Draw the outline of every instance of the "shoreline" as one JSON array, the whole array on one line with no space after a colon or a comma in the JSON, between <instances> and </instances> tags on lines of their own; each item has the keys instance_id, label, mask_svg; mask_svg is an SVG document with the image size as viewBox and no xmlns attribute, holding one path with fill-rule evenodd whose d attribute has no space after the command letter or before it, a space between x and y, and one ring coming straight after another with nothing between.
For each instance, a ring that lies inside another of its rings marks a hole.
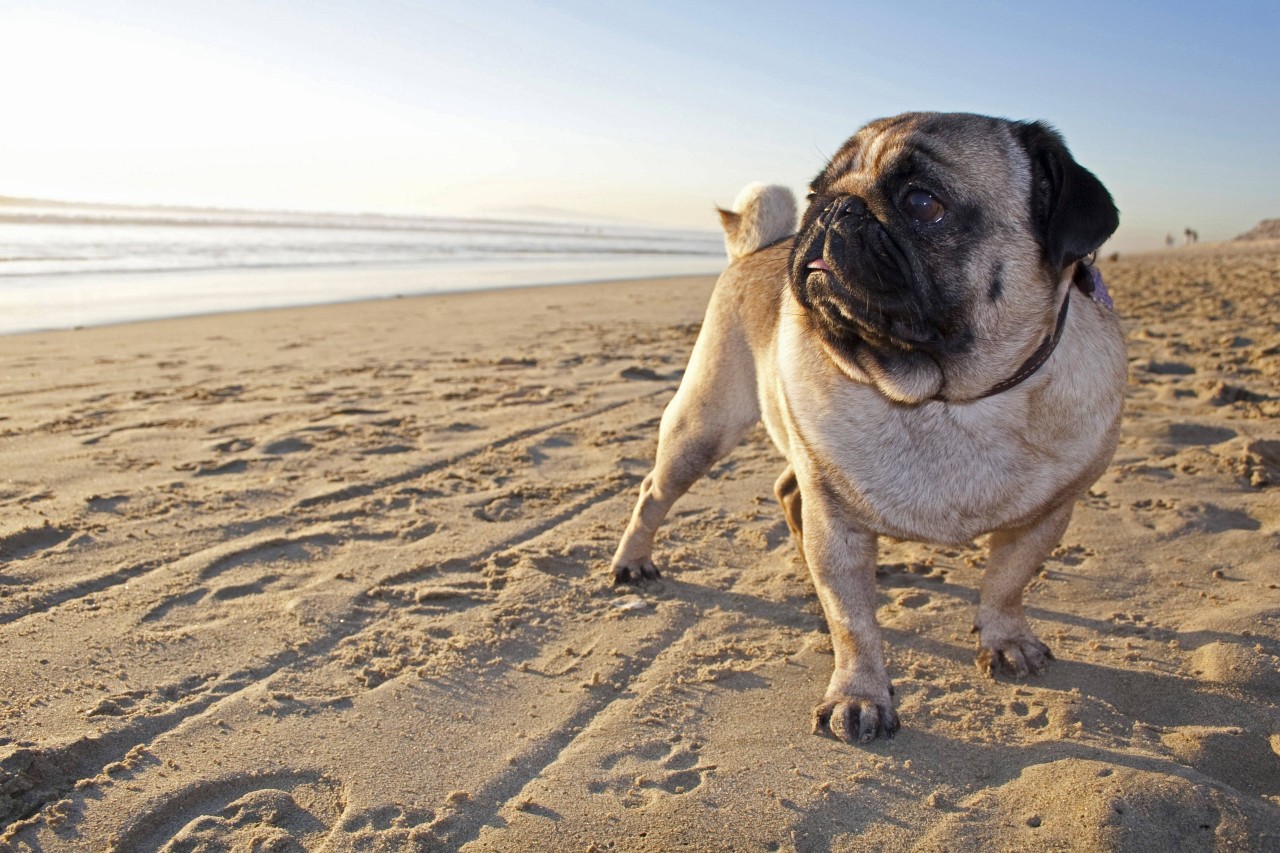
<instances>
[{"instance_id":1,"label":"shoreline","mask_svg":"<svg viewBox=\"0 0 1280 853\"><path fill-rule=\"evenodd\" d=\"M251 268L129 271L0 277L0 336L154 320L448 293L715 274L727 263L723 257L694 258L681 255L598 259L532 259L374 265L288 266ZM53 321L47 318L60 314L64 319Z\"/></svg>"},{"instance_id":2,"label":"shoreline","mask_svg":"<svg viewBox=\"0 0 1280 853\"><path fill-rule=\"evenodd\" d=\"M970 628L985 558L981 549L884 542L880 550L876 602L903 727L895 739L857 748L808 731L833 662L821 610L771 489L783 462L759 428L677 504L658 538L661 581L615 588L606 567L653 457L659 420L681 377L715 277L709 275L479 291L262 310L0 336L0 789L0 847L45 852L264 849L289 843L312 851L676 849L1086 850L1268 849L1280 835L1280 394L1280 337L1273 311L1280 246L1100 261L1129 337L1130 382L1119 450L1027 592L1027 617L1058 658L1042 677L993 681L976 670Z\"/></svg>"}]
</instances>

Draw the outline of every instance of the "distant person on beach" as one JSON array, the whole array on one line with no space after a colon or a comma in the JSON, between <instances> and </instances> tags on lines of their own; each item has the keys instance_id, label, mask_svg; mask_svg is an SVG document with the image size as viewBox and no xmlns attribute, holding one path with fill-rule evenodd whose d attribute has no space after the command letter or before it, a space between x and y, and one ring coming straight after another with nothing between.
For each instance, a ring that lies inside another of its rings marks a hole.
<instances>
[{"instance_id":1,"label":"distant person on beach","mask_svg":"<svg viewBox=\"0 0 1280 853\"><path fill-rule=\"evenodd\" d=\"M1188 227L1184 230L1185 241L1186 245L1190 245L1198 241L1198 232Z\"/></svg>"},{"instance_id":2,"label":"distant person on beach","mask_svg":"<svg viewBox=\"0 0 1280 853\"><path fill-rule=\"evenodd\" d=\"M1166 237L1166 244L1167 248L1172 249L1175 244L1175 239L1172 233L1168 233Z\"/></svg>"}]
</instances>

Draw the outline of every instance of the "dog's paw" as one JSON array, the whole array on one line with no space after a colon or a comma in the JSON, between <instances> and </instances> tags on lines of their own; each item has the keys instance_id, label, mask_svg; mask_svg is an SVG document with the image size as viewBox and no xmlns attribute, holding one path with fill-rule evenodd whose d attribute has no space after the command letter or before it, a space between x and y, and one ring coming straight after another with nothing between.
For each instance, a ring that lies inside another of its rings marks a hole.
<instances>
[{"instance_id":1,"label":"dog's paw","mask_svg":"<svg viewBox=\"0 0 1280 853\"><path fill-rule=\"evenodd\" d=\"M993 678L1001 674L1018 678L1041 674L1054 658L1050 648L1037 638L1022 615L980 609L972 631L979 633L979 650L975 661L979 670Z\"/></svg>"},{"instance_id":2,"label":"dog's paw","mask_svg":"<svg viewBox=\"0 0 1280 853\"><path fill-rule=\"evenodd\" d=\"M975 662L979 670L993 678L1000 674L1021 678L1031 675L1040 675L1054 658L1051 649L1032 634L1022 634L1000 642L989 644L983 639Z\"/></svg>"},{"instance_id":3,"label":"dog's paw","mask_svg":"<svg viewBox=\"0 0 1280 853\"><path fill-rule=\"evenodd\" d=\"M613 580L614 584L625 583L637 583L647 580L657 579L662 576L650 557L616 563L612 566Z\"/></svg>"},{"instance_id":4,"label":"dog's paw","mask_svg":"<svg viewBox=\"0 0 1280 853\"><path fill-rule=\"evenodd\" d=\"M813 734L827 732L847 743L869 743L880 735L891 740L900 727L900 720L889 698L880 701L860 697L843 696L835 698L826 698L812 710Z\"/></svg>"}]
</instances>

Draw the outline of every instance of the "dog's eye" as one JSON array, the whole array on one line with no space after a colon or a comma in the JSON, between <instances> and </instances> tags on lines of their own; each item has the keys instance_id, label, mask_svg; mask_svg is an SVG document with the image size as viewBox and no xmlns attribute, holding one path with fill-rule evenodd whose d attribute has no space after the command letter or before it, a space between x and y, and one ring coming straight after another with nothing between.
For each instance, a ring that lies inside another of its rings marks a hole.
<instances>
[{"instance_id":1,"label":"dog's eye","mask_svg":"<svg viewBox=\"0 0 1280 853\"><path fill-rule=\"evenodd\" d=\"M915 222L926 224L936 223L942 219L946 210L940 201L930 193L921 189L913 189L904 196L901 205L904 212Z\"/></svg>"}]
</instances>

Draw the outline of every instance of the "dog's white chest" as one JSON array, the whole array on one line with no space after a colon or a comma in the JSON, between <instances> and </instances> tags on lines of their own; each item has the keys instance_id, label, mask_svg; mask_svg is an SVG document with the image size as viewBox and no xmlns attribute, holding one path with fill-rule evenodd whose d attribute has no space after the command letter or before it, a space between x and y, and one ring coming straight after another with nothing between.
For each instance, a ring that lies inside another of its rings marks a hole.
<instances>
[{"instance_id":1,"label":"dog's white chest","mask_svg":"<svg viewBox=\"0 0 1280 853\"><path fill-rule=\"evenodd\" d=\"M785 333L779 353L781 429L770 429L800 477L802 493L807 480L843 504L843 509L872 531L899 538L940 542L961 542L1032 516L1097 455L1096 444L1107 439L1062 424L1059 435L1046 436L1044 420L1031 417L1029 394L1009 394L965 404L930 402L912 406L891 402L872 387L849 381L833 371L815 369L815 361L795 351L789 360Z\"/></svg>"}]
</instances>

